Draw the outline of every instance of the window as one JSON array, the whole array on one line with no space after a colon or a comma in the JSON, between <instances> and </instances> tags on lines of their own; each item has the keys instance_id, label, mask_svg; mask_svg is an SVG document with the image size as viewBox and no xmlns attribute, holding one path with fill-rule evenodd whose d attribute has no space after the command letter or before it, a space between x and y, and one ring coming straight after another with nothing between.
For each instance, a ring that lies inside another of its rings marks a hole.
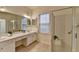
<instances>
[{"instance_id":1,"label":"window","mask_svg":"<svg viewBox=\"0 0 79 59\"><path fill-rule=\"evenodd\" d=\"M44 33L48 33L49 31L49 14L41 14L40 17L40 30L39 31Z\"/></svg>"},{"instance_id":2,"label":"window","mask_svg":"<svg viewBox=\"0 0 79 59\"><path fill-rule=\"evenodd\" d=\"M27 24L27 20L24 16L21 22L22 26L21 24L21 29L24 30L26 30Z\"/></svg>"}]
</instances>

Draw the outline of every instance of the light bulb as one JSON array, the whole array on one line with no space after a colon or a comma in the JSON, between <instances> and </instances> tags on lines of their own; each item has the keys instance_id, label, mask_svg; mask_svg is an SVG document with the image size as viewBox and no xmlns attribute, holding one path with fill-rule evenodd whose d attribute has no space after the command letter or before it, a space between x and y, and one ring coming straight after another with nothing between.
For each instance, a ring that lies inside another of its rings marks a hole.
<instances>
[{"instance_id":1,"label":"light bulb","mask_svg":"<svg viewBox=\"0 0 79 59\"><path fill-rule=\"evenodd\" d=\"M29 18L30 18L30 16L24 15L23 14L24 17Z\"/></svg>"},{"instance_id":2,"label":"light bulb","mask_svg":"<svg viewBox=\"0 0 79 59\"><path fill-rule=\"evenodd\" d=\"M6 9L2 8L0 8L0 11L6 11Z\"/></svg>"}]
</instances>

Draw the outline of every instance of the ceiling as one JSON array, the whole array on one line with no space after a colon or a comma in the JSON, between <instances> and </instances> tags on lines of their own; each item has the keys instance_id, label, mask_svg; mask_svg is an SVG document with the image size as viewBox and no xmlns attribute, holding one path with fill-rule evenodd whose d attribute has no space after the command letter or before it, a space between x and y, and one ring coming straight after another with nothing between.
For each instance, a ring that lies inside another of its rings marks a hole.
<instances>
[{"instance_id":1,"label":"ceiling","mask_svg":"<svg viewBox=\"0 0 79 59\"><path fill-rule=\"evenodd\" d=\"M25 15L31 16L33 12L39 11L42 10L49 10L53 9L51 10L56 10L64 8L67 8L67 6L1 6L0 8L5 8L6 9L6 13L7 12L13 13L18 15L22 15L27 14Z\"/></svg>"},{"instance_id":2,"label":"ceiling","mask_svg":"<svg viewBox=\"0 0 79 59\"><path fill-rule=\"evenodd\" d=\"M27 7L33 10L38 10L42 8L43 9L49 9L56 10L69 7L70 6L29 6Z\"/></svg>"}]
</instances>

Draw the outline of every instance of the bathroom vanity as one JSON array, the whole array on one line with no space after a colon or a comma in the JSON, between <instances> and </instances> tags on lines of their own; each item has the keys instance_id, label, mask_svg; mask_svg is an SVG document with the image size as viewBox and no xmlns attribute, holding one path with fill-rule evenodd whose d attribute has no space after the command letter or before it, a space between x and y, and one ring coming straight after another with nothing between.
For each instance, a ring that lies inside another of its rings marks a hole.
<instances>
[{"instance_id":1,"label":"bathroom vanity","mask_svg":"<svg viewBox=\"0 0 79 59\"><path fill-rule=\"evenodd\" d=\"M12 34L12 36L2 36L0 39L0 52L15 52L16 44L16 42L22 40L22 44L27 47L28 46L33 42L37 40L37 32L35 31L31 31L29 32L24 32L26 33L21 32L17 32Z\"/></svg>"}]
</instances>

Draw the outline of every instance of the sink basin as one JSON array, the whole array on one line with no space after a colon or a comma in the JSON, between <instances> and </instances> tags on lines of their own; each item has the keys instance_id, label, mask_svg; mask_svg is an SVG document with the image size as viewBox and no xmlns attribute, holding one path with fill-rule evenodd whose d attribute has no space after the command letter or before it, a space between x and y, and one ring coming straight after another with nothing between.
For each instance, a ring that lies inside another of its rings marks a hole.
<instances>
[{"instance_id":1,"label":"sink basin","mask_svg":"<svg viewBox=\"0 0 79 59\"><path fill-rule=\"evenodd\" d=\"M6 35L2 35L1 34L0 39L5 39L11 35L7 34L4 34Z\"/></svg>"},{"instance_id":2,"label":"sink basin","mask_svg":"<svg viewBox=\"0 0 79 59\"><path fill-rule=\"evenodd\" d=\"M0 37L0 39L6 39L7 37L8 36L4 36Z\"/></svg>"}]
</instances>

